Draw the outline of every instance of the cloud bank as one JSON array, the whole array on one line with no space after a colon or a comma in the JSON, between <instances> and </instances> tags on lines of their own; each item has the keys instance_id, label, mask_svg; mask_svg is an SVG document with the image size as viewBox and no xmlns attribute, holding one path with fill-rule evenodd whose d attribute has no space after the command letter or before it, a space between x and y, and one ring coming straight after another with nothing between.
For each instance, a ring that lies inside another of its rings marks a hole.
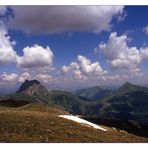
<instances>
[{"instance_id":1,"label":"cloud bank","mask_svg":"<svg viewBox=\"0 0 148 148\"><path fill-rule=\"evenodd\" d=\"M9 28L23 31L27 33L34 33L32 34L43 33L47 34L50 33L55 33L79 31L100 32L104 30L106 30L105 31L110 29L112 25L111 22L112 19L117 16L121 16L123 12L124 6L18 6L11 6L12 9L14 14L14 18L11 19L8 23Z\"/></svg>"}]
</instances>

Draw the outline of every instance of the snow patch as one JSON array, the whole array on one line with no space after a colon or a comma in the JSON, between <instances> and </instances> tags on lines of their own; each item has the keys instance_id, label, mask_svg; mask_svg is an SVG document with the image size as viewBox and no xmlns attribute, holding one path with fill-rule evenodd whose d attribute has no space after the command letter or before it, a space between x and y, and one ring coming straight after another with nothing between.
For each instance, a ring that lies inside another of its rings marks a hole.
<instances>
[{"instance_id":1,"label":"snow patch","mask_svg":"<svg viewBox=\"0 0 148 148\"><path fill-rule=\"evenodd\" d=\"M101 127L100 126L88 121L72 115L60 115L57 117L60 117L71 120L77 122L81 124L88 125L86 126L92 127L96 129L101 129L99 130L107 131L107 130Z\"/></svg>"}]
</instances>

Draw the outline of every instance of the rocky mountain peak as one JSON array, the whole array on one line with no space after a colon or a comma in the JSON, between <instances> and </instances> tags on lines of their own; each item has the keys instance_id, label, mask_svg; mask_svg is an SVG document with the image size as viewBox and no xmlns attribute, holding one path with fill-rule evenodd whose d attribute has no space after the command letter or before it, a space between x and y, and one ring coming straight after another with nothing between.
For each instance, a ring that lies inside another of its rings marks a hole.
<instances>
[{"instance_id":1,"label":"rocky mountain peak","mask_svg":"<svg viewBox=\"0 0 148 148\"><path fill-rule=\"evenodd\" d=\"M31 80L29 81L28 79L23 82L25 83L22 83L22 84L17 92L17 93L22 92L26 90L32 86L35 85L39 85L40 83L38 80L34 79L35 80Z\"/></svg>"},{"instance_id":2,"label":"rocky mountain peak","mask_svg":"<svg viewBox=\"0 0 148 148\"><path fill-rule=\"evenodd\" d=\"M131 83L127 81L127 82L124 83L122 87L125 86L123 87L133 86L133 84L131 84Z\"/></svg>"}]
</instances>

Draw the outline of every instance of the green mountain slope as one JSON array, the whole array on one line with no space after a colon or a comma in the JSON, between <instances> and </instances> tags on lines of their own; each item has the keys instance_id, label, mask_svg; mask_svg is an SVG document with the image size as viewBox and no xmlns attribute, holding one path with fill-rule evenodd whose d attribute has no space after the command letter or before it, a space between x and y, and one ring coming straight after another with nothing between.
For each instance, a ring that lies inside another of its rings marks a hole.
<instances>
[{"instance_id":1,"label":"green mountain slope","mask_svg":"<svg viewBox=\"0 0 148 148\"><path fill-rule=\"evenodd\" d=\"M104 97L108 95L112 92L111 90L103 89L97 86L93 87L92 87L80 89L73 92L73 93L77 95L85 98L86 99L87 98L89 100L93 100L93 101Z\"/></svg>"},{"instance_id":2,"label":"green mountain slope","mask_svg":"<svg viewBox=\"0 0 148 148\"><path fill-rule=\"evenodd\" d=\"M81 114L83 112L85 104L88 102L86 101L84 101L77 96L69 92L58 90L53 90L49 92L48 96L48 100L54 103L55 104L62 106L68 111L74 114Z\"/></svg>"},{"instance_id":3,"label":"green mountain slope","mask_svg":"<svg viewBox=\"0 0 148 148\"><path fill-rule=\"evenodd\" d=\"M148 88L138 86L131 84L127 82L116 91L109 96L99 102L102 106L99 110L99 116L105 118L117 119L132 120L137 120L146 124L148 124Z\"/></svg>"}]
</instances>

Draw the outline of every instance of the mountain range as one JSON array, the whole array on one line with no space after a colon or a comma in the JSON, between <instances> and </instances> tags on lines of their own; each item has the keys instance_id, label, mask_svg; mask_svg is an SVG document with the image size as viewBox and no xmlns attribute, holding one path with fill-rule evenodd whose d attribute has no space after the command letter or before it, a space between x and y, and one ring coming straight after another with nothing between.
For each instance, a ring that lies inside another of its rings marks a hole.
<instances>
[{"instance_id":1,"label":"mountain range","mask_svg":"<svg viewBox=\"0 0 148 148\"><path fill-rule=\"evenodd\" d=\"M54 90L48 91L47 88L42 85L39 81L35 80L26 80L20 87L18 91L14 94L4 95L0 96L0 105L7 106L20 106L32 102L41 102L47 104L51 106L59 106L63 108L70 113L77 115L80 115L85 118L91 118L114 121L126 121L131 123L135 125L135 122L138 128L143 125L148 126L148 88L135 85L131 84L132 83L127 82L120 87L116 90L108 90L98 87L87 88L75 91L74 93L58 90Z\"/></svg>"},{"instance_id":2,"label":"mountain range","mask_svg":"<svg viewBox=\"0 0 148 148\"><path fill-rule=\"evenodd\" d=\"M148 88L144 87L137 86L129 83L130 82L126 82L125 84L104 99L100 100L100 104L102 104L102 106L100 109L99 116L103 116L105 118L116 118L128 120L130 119L133 120L137 120L142 122L146 124L148 124L148 109L147 111L148 103Z\"/></svg>"}]
</instances>

